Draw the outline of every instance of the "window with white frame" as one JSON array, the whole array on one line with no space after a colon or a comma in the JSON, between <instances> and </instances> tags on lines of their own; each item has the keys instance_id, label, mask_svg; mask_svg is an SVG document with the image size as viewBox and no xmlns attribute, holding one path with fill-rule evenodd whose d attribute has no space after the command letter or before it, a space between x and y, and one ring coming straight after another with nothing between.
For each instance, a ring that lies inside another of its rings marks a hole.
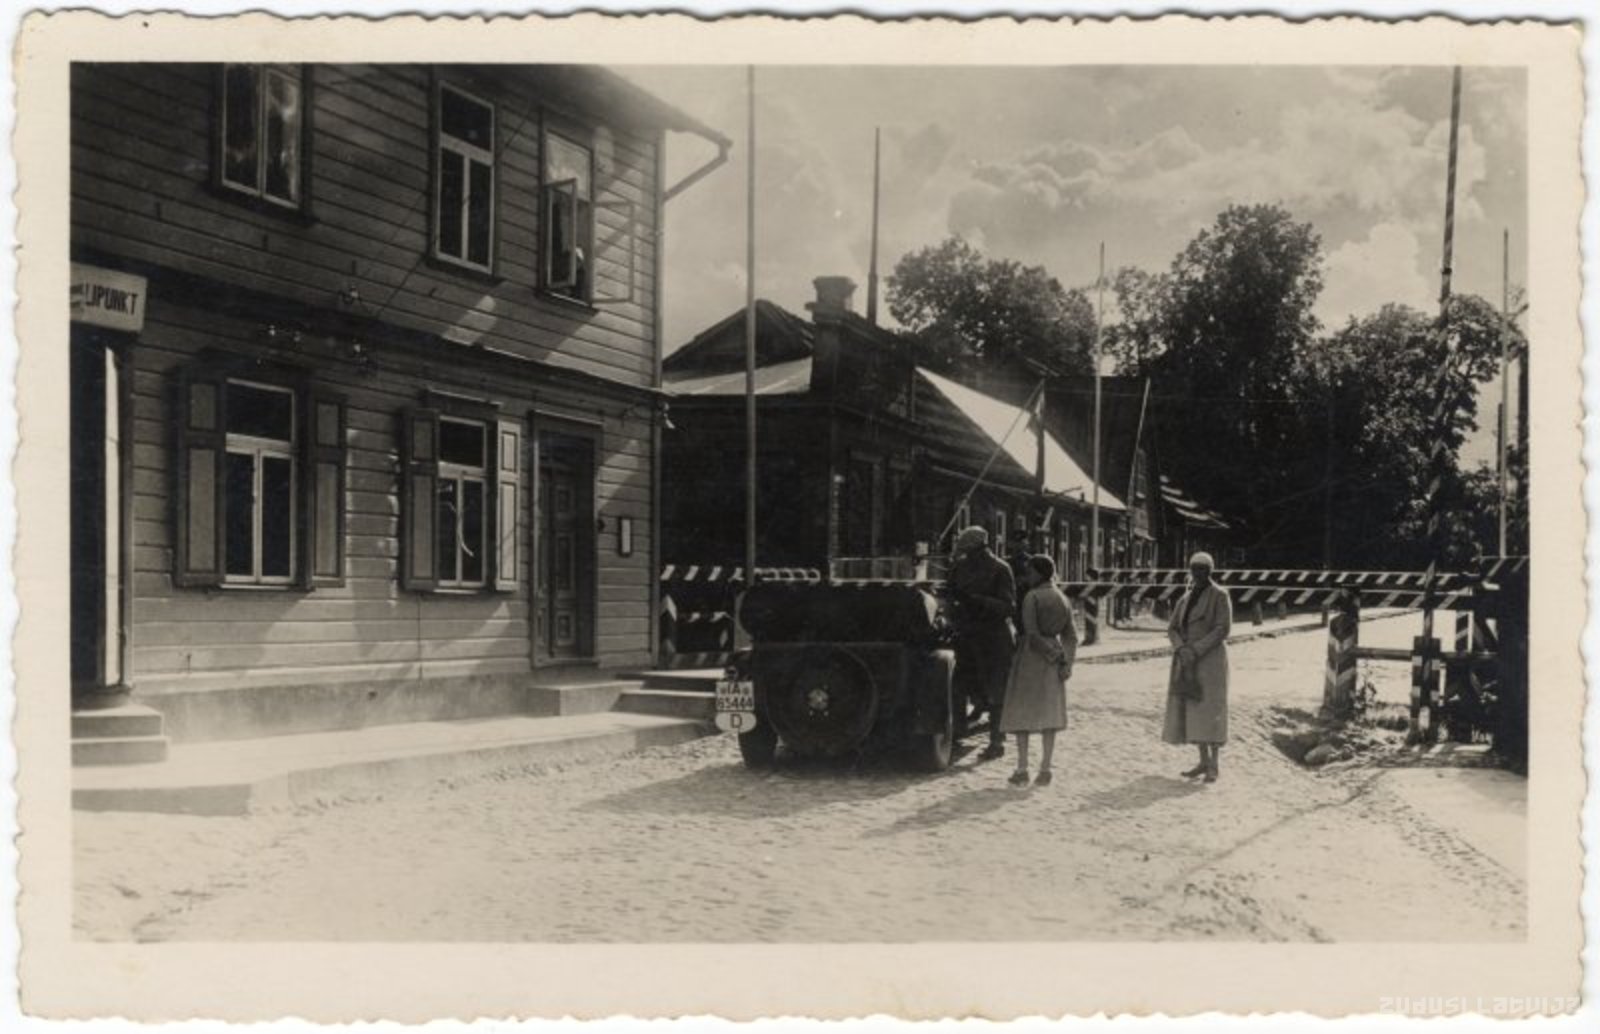
<instances>
[{"instance_id":1,"label":"window with white frame","mask_svg":"<svg viewBox=\"0 0 1600 1034\"><path fill-rule=\"evenodd\" d=\"M449 84L439 83L436 91L433 249L436 257L486 272L492 270L494 249L495 173L495 110L493 105Z\"/></svg>"},{"instance_id":2,"label":"window with white frame","mask_svg":"<svg viewBox=\"0 0 1600 1034\"><path fill-rule=\"evenodd\" d=\"M293 390L245 381L226 381L226 425L224 471L225 512L224 541L224 582L248 584L290 584L295 575L297 494L296 459L296 408Z\"/></svg>"},{"instance_id":3,"label":"window with white frame","mask_svg":"<svg viewBox=\"0 0 1600 1034\"><path fill-rule=\"evenodd\" d=\"M302 70L297 67L226 63L221 72L218 140L220 148L217 171L218 181L225 189L261 199L277 206L295 209L302 207L306 132L305 93Z\"/></svg>"},{"instance_id":4,"label":"window with white frame","mask_svg":"<svg viewBox=\"0 0 1600 1034\"><path fill-rule=\"evenodd\" d=\"M486 511L489 476L487 449L487 426L481 422L444 417L439 420L439 456L437 494L436 556L438 585L443 588L478 588L484 586L487 531Z\"/></svg>"}]
</instances>

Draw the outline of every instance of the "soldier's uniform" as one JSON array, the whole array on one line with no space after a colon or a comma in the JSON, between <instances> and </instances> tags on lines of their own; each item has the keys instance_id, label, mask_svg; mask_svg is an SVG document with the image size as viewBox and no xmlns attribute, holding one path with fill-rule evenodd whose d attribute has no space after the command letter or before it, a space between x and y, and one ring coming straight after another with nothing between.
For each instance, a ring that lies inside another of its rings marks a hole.
<instances>
[{"instance_id":1,"label":"soldier's uniform","mask_svg":"<svg viewBox=\"0 0 1600 1034\"><path fill-rule=\"evenodd\" d=\"M999 730L999 720L1014 644L1013 621L1017 586L1010 567L987 548L987 535L978 540L967 531L957 541L969 543L948 572L947 583L953 605L952 615L956 638L956 664L954 679L962 700L971 699L988 710L990 718L990 755L1003 750L1003 737Z\"/></svg>"}]
</instances>

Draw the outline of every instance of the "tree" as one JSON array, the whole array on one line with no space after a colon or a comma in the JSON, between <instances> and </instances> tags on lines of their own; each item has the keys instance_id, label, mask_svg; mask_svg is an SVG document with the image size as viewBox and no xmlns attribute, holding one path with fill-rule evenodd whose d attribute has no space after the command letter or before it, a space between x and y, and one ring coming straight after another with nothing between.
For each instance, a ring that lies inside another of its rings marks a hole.
<instances>
[{"instance_id":1,"label":"tree","mask_svg":"<svg viewBox=\"0 0 1600 1034\"><path fill-rule=\"evenodd\" d=\"M1170 309L1172 280L1164 274L1153 274L1134 267L1122 267L1113 274L1110 286L1113 293L1118 319L1105 325L1102 341L1104 352L1113 357L1117 374L1142 375L1152 370L1167 348L1165 322Z\"/></svg>"},{"instance_id":2,"label":"tree","mask_svg":"<svg viewBox=\"0 0 1600 1034\"><path fill-rule=\"evenodd\" d=\"M1130 342L1141 366L1163 384L1162 441L1170 469L1184 487L1246 531L1246 545L1293 554L1311 549L1308 543L1289 533L1306 509L1307 494L1322 477L1325 431L1322 399L1307 395L1299 373L1319 327L1313 308L1322 285L1321 240L1313 229L1275 205L1229 206L1185 247L1162 278L1125 278L1135 320L1118 338Z\"/></svg>"},{"instance_id":3,"label":"tree","mask_svg":"<svg viewBox=\"0 0 1600 1034\"><path fill-rule=\"evenodd\" d=\"M1343 474L1335 488L1335 511L1347 563L1356 561L1400 568L1420 568L1428 563L1428 485L1432 444L1442 436L1447 460L1439 500L1444 518L1443 563L1459 567L1498 549L1497 521L1484 518L1485 507L1498 504L1492 472L1460 470L1458 454L1467 437L1477 429L1477 389L1497 373L1502 335L1508 335L1513 349L1521 347L1521 331L1481 297L1457 294L1448 303L1443 321L1404 306L1388 305L1364 319L1353 319L1325 342L1306 366L1309 389L1336 393L1339 408L1338 465ZM1451 361L1444 374L1447 420L1441 428L1434 423L1434 408L1448 341Z\"/></svg>"},{"instance_id":4,"label":"tree","mask_svg":"<svg viewBox=\"0 0 1600 1034\"><path fill-rule=\"evenodd\" d=\"M955 237L901 257L888 283L887 300L890 313L927 351L936 364L957 369L991 366L1016 356L1061 374L1090 373L1094 330L1094 310L1083 290L1067 290L1041 266L1025 266L1013 260L988 258L962 238Z\"/></svg>"}]
</instances>

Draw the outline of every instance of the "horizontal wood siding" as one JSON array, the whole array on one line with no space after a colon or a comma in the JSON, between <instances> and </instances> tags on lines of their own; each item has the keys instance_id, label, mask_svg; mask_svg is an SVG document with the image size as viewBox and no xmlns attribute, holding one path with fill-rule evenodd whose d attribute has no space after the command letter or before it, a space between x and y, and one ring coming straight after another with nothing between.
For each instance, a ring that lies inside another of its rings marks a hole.
<instances>
[{"instance_id":1,"label":"horizontal wood siding","mask_svg":"<svg viewBox=\"0 0 1600 1034\"><path fill-rule=\"evenodd\" d=\"M637 386L652 384L654 372L656 140L580 114L566 113L596 131L596 198L634 202L635 229L628 235L614 212L597 214L596 293L609 296L623 290L629 248L635 270L632 302L586 308L537 292L541 100L527 84L502 73L462 84L497 104L497 276L491 279L427 261L430 210L429 70L422 66L312 66L310 220L257 209L211 187L212 69L209 65L78 64L72 74L72 230L75 246L270 293L317 309L335 307L339 291L359 292L359 313L464 345L481 345Z\"/></svg>"},{"instance_id":2,"label":"horizontal wood siding","mask_svg":"<svg viewBox=\"0 0 1600 1034\"><path fill-rule=\"evenodd\" d=\"M521 493L520 579L515 593L416 594L399 587L400 473L397 415L432 387L499 402L502 418L525 418L538 400L603 421L596 459L596 507L610 529L622 515L634 517L635 552L627 559L616 555L614 534L601 536L598 569L598 662L603 668L643 664L649 657L650 520L649 426L645 408L596 398L533 379L513 381L465 361L424 368L390 357L369 373L336 359L319 340L275 357L314 366L319 383L347 396L346 584L314 589L182 589L172 584L173 402L177 370L207 348L261 356L260 325L151 297L145 329L133 354L133 675L140 693L294 682L526 674L531 670L530 614L532 497L526 478Z\"/></svg>"}]
</instances>

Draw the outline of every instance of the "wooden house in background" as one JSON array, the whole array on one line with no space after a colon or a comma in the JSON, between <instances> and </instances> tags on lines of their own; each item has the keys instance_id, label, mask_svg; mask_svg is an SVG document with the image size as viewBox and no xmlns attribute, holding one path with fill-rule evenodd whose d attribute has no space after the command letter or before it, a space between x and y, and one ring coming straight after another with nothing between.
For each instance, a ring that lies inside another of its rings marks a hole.
<instances>
[{"instance_id":1,"label":"wooden house in background","mask_svg":"<svg viewBox=\"0 0 1600 1034\"><path fill-rule=\"evenodd\" d=\"M669 132L698 136L713 165L730 146L722 135L606 70L587 66L138 64L76 64L71 77L72 429L72 663L74 702L85 707L135 697L162 712L173 737L214 738L523 710L532 682L646 664L652 658L659 544L660 282L664 152Z\"/></svg>"},{"instance_id":2,"label":"wooden house in background","mask_svg":"<svg viewBox=\"0 0 1600 1034\"><path fill-rule=\"evenodd\" d=\"M1087 522L1088 476L1054 436L1044 435L1044 484L1038 479L1038 423L1016 406L920 368L909 342L850 311L854 283L843 277L820 277L809 321L766 301L757 302L758 563L763 566L803 566L846 575L909 576L917 555L947 552L952 531L972 522L988 527L1001 551L1018 529L1062 559L1067 528ZM742 562L745 483L744 418L744 313L741 309L704 331L665 360L665 387L671 397L671 425L664 442L664 554L669 564L733 566ZM1107 521L1117 520L1123 508L1119 491L1100 493Z\"/></svg>"}]
</instances>

